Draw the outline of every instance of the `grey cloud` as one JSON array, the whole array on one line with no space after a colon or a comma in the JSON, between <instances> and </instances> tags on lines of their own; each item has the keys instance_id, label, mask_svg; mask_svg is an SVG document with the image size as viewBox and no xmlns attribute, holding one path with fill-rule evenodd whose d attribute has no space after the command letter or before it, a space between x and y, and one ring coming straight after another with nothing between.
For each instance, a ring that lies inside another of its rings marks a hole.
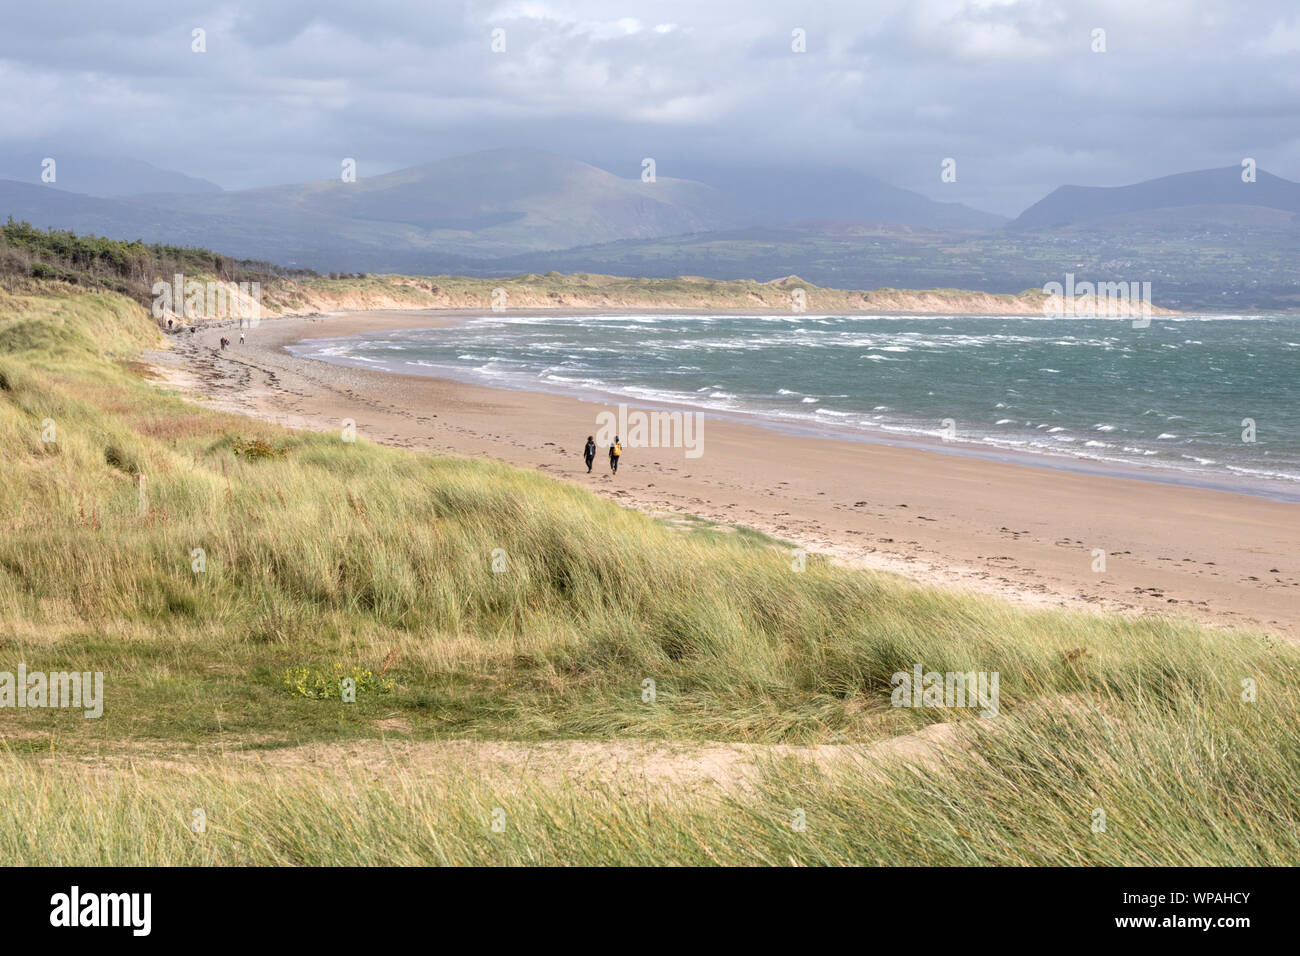
<instances>
[{"instance_id":1,"label":"grey cloud","mask_svg":"<svg viewBox=\"0 0 1300 956\"><path fill-rule=\"evenodd\" d=\"M1289 0L1261 0L1245 8L1227 0L1049 3L1032 0L840 0L815 6L754 0L716 2L540 0L414 4L395 0L287 2L147 0L124 7L85 2L11 6L0 39L0 79L10 94L0 106L0 150L60 146L132 156L236 188L333 176L343 155L374 173L494 145L534 146L586 159L635 177L641 156L654 155L664 176L676 166L853 168L926 194L1012 214L1062 182L1117 184L1182 170L1227 165L1249 154L1276 174L1300 179L1300 14ZM958 160L958 183L939 183L939 162L950 155ZM190 53L190 30L208 30L208 53ZM507 54L490 53L490 30L506 29ZM808 53L790 52L793 28L807 30ZM1106 30L1107 53L1090 52L1091 30Z\"/></svg>"}]
</instances>

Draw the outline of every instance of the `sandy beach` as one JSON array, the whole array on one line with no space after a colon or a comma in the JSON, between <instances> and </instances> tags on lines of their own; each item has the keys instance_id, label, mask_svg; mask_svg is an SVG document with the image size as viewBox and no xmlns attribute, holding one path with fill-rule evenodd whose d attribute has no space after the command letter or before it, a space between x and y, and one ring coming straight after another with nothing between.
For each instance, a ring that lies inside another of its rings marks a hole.
<instances>
[{"instance_id":1,"label":"sandy beach","mask_svg":"<svg viewBox=\"0 0 1300 956\"><path fill-rule=\"evenodd\" d=\"M399 375L296 358L284 348L300 340L390 329L435 327L470 313L378 311L262 320L243 346L230 325L167 338L167 348L147 354L162 380L208 405L296 427L332 430L351 418L364 439L417 450L494 458L588 488L623 505L657 515L687 515L751 527L852 564L903 574L927 583L996 594L1029 604L1185 615L1216 624L1257 626L1300 639L1300 505L1242 494L857 441L788 435L756 425L706 418L703 455L689 459L682 448L630 448L612 477L602 448L589 476L580 456L585 437L596 431L596 415L615 406L559 395L493 389L436 378ZM1093 571L1095 548L1106 551L1106 571ZM235 342L224 354L217 346L222 334Z\"/></svg>"}]
</instances>

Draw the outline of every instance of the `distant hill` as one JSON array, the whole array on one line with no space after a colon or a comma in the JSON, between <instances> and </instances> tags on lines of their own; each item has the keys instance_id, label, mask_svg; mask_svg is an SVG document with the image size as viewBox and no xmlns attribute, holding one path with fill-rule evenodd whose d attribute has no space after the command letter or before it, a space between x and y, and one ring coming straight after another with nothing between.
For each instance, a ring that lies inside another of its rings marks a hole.
<instances>
[{"instance_id":1,"label":"distant hill","mask_svg":"<svg viewBox=\"0 0 1300 956\"><path fill-rule=\"evenodd\" d=\"M837 169L810 171L789 167L753 167L745 168L686 165L681 175L710 184L746 210L748 223L765 225L810 220L853 220L937 229L970 230L991 230L1006 224L1007 218L953 202L937 202L917 193L851 170Z\"/></svg>"},{"instance_id":2,"label":"distant hill","mask_svg":"<svg viewBox=\"0 0 1300 956\"><path fill-rule=\"evenodd\" d=\"M38 226L72 230L126 239L137 238L142 228L161 217L161 211L136 204L75 193L45 185L0 179L0 219L11 217L19 221L26 220Z\"/></svg>"},{"instance_id":3,"label":"distant hill","mask_svg":"<svg viewBox=\"0 0 1300 956\"><path fill-rule=\"evenodd\" d=\"M95 187L116 197L73 199L62 187L76 181L60 164L58 189L39 183L39 163L20 162L24 175L0 189L0 216L11 214L39 226L72 229L146 241L222 248L236 255L325 270L430 272L457 271L479 262L622 241L646 241L777 224L793 218L844 217L857 210L861 218L913 227L994 228L1004 220L852 174L799 175L789 170L735 170L717 186L662 175L643 183L636 168L627 179L584 162L534 149L499 149L445 159L377 176L362 175L354 182L335 180L235 191L186 189L169 192L154 190L124 198L116 193L140 187L140 177L126 169L126 184L113 191L101 182ZM159 170L157 183L169 181Z\"/></svg>"},{"instance_id":4,"label":"distant hill","mask_svg":"<svg viewBox=\"0 0 1300 956\"><path fill-rule=\"evenodd\" d=\"M1290 214L1300 213L1300 185L1258 169L1255 183L1242 182L1240 166L1176 174L1121 187L1062 186L1030 207L1007 226L1010 231L1056 229L1115 216L1131 217L1139 213L1183 207L1204 207L1199 214L1207 221L1223 221L1226 207L1262 207ZM1180 220L1186 223L1198 217L1183 215Z\"/></svg>"},{"instance_id":5,"label":"distant hill","mask_svg":"<svg viewBox=\"0 0 1300 956\"><path fill-rule=\"evenodd\" d=\"M277 234L276 244L301 258L331 240L342 251L394 250L489 257L622 239L658 237L704 231L737 224L736 211L718 191L698 183L660 177L653 183L621 178L583 162L532 149L500 149L442 160L352 182L334 180L208 195L187 194L147 198L153 203L189 216L213 218L221 233L205 241L228 248L246 248L259 257L274 250L254 246L259 236Z\"/></svg>"},{"instance_id":6,"label":"distant hill","mask_svg":"<svg viewBox=\"0 0 1300 956\"><path fill-rule=\"evenodd\" d=\"M127 197L151 193L212 193L221 191L221 187L207 180L160 168L150 163L135 159L85 154L52 147L42 150L28 148L6 150L0 157L0 178L67 192L103 198ZM46 157L55 159L55 183L47 183L42 180L43 161Z\"/></svg>"}]
</instances>

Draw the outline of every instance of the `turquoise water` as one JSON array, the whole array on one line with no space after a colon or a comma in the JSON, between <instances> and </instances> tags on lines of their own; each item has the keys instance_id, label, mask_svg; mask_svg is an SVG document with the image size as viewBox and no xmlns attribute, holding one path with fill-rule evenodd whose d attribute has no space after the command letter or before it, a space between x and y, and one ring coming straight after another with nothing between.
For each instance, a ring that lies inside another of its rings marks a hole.
<instances>
[{"instance_id":1,"label":"turquoise water","mask_svg":"<svg viewBox=\"0 0 1300 956\"><path fill-rule=\"evenodd\" d=\"M856 438L927 442L942 437L948 418L956 431L947 448L1043 456L1124 469L1132 467L1251 490L1272 489L1288 498L1300 491L1300 318L1292 316L1153 317L1148 328L1134 329L1130 320L1020 317L718 316L513 316L505 314L470 320L461 326L302 342L292 349L299 354L328 361L405 373L442 375L499 387L557 391L630 405L685 404L725 418L760 419L773 426ZM1242 441L1245 418L1255 421L1256 442Z\"/></svg>"}]
</instances>

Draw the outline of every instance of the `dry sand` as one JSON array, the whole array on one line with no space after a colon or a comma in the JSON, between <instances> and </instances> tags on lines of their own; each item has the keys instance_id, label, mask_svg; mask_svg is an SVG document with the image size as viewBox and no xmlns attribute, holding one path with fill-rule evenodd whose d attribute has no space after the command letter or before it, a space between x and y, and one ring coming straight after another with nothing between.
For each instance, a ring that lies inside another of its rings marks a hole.
<instances>
[{"instance_id":1,"label":"dry sand","mask_svg":"<svg viewBox=\"0 0 1300 956\"><path fill-rule=\"evenodd\" d=\"M861 776L879 771L896 772L897 760L921 770L940 768L947 758L971 759L963 724L934 723L915 732L873 742L801 745L623 739L605 740L497 741L466 740L416 741L400 737L405 728L389 728L399 735L382 739L316 743L267 749L228 750L219 755L165 754L151 750L86 756L81 763L99 773L121 773L127 768L161 768L175 774L214 772L230 774L243 781L262 773L274 777L296 770L339 783L348 779L369 781L380 787L390 787L395 776L478 779L494 787L525 786L599 788L617 797L634 796L680 799L688 795L720 790L738 796L751 793L771 761L795 760L811 774L850 770ZM63 766L64 757L41 756L41 763Z\"/></svg>"},{"instance_id":2,"label":"dry sand","mask_svg":"<svg viewBox=\"0 0 1300 956\"><path fill-rule=\"evenodd\" d=\"M283 347L303 339L384 329L434 327L467 313L376 312L262 320L242 347L232 326L168 338L169 348L149 355L166 381L217 407L297 427L334 430L351 418L364 439L414 449L494 458L587 487L624 505L658 515L686 514L754 528L852 564L898 572L927 583L993 593L1031 604L1182 614L1212 623L1258 626L1294 638L1300 637L1300 505L1247 495L955 455L928 449L786 435L759 426L707 419L702 458L686 459L683 449L628 449L616 477L610 475L603 452L588 476L580 452L605 404L564 396L493 389L434 378L398 375L295 358ZM1094 547L1107 551L1106 572L1092 571ZM223 333L237 343L223 354L216 345Z\"/></svg>"}]
</instances>

